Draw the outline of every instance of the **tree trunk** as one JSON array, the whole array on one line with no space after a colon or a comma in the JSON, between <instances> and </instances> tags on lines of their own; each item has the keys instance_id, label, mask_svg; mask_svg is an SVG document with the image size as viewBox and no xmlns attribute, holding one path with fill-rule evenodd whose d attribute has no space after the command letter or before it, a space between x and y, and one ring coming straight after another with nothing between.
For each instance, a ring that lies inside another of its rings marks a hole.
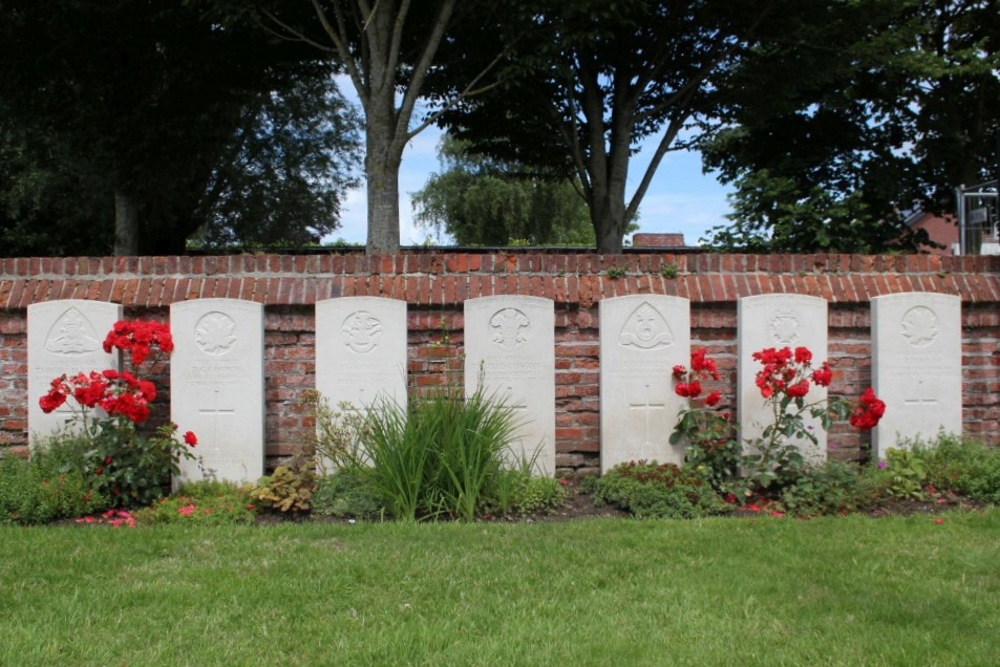
<instances>
[{"instance_id":1,"label":"tree trunk","mask_svg":"<svg viewBox=\"0 0 1000 667\"><path fill-rule=\"evenodd\" d=\"M113 252L115 256L133 256L138 254L139 246L139 203L135 197L120 190L115 191L115 232Z\"/></svg>"},{"instance_id":2,"label":"tree trunk","mask_svg":"<svg viewBox=\"0 0 1000 667\"><path fill-rule=\"evenodd\" d=\"M365 177L366 175L368 209L367 214L368 231L366 249L368 255L398 253L400 244L398 182L404 144L400 145L392 86L386 85L372 93L365 118L366 134Z\"/></svg>"},{"instance_id":3,"label":"tree trunk","mask_svg":"<svg viewBox=\"0 0 1000 667\"><path fill-rule=\"evenodd\" d=\"M368 255L398 253L400 245L400 231L398 179L401 160L391 155L373 154L369 148L369 153L366 157L367 202L368 208L367 216L368 228L366 251Z\"/></svg>"},{"instance_id":4,"label":"tree trunk","mask_svg":"<svg viewBox=\"0 0 1000 667\"><path fill-rule=\"evenodd\" d=\"M617 197L605 190L598 192L595 188L590 206L591 221L595 231L598 252L604 254L617 254L622 252L624 234L627 227L626 212L622 194Z\"/></svg>"}]
</instances>

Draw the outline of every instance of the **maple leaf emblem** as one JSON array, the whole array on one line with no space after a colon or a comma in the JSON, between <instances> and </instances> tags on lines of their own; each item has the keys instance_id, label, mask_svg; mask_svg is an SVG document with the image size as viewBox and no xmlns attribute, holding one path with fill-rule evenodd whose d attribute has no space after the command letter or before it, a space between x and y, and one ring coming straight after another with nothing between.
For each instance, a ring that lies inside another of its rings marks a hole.
<instances>
[{"instance_id":1,"label":"maple leaf emblem","mask_svg":"<svg viewBox=\"0 0 1000 667\"><path fill-rule=\"evenodd\" d=\"M913 347L925 347L931 344L936 338L939 332L939 325L937 315L930 309L922 306L918 306L909 310L904 316L901 323L903 336Z\"/></svg>"},{"instance_id":2,"label":"maple leaf emblem","mask_svg":"<svg viewBox=\"0 0 1000 667\"><path fill-rule=\"evenodd\" d=\"M235 331L235 320L222 313L209 313L200 320L196 326L196 342L205 353L213 355L220 355L228 352L236 341Z\"/></svg>"}]
</instances>

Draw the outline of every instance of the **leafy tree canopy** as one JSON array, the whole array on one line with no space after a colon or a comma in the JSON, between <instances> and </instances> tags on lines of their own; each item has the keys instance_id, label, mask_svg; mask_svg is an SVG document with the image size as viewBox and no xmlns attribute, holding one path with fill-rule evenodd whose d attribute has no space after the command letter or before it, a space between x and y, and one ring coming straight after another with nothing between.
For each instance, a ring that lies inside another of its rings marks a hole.
<instances>
[{"instance_id":1,"label":"leafy tree canopy","mask_svg":"<svg viewBox=\"0 0 1000 667\"><path fill-rule=\"evenodd\" d=\"M459 245L480 245L501 246L521 244L542 245L592 246L595 240L584 200L572 182L566 179L529 173L519 164L468 153L466 143L445 134L439 146L442 171L431 175L423 189L414 194L415 221L419 225L450 234Z\"/></svg>"},{"instance_id":2,"label":"leafy tree canopy","mask_svg":"<svg viewBox=\"0 0 1000 667\"><path fill-rule=\"evenodd\" d=\"M713 229L712 244L723 250L880 252L890 248L910 248L927 241L926 234L913 235L904 223L905 213L917 207L936 212L949 211L954 186L993 178L1000 142L1000 54L1000 13L994 1L869 0L859 3L831 3L809 22L790 32L786 41L760 46L762 56L731 72L730 94L720 109L721 127L702 144L706 167L720 171L723 181L735 183L733 225Z\"/></svg>"},{"instance_id":3,"label":"leafy tree canopy","mask_svg":"<svg viewBox=\"0 0 1000 667\"><path fill-rule=\"evenodd\" d=\"M722 74L736 67L745 58L756 56L752 46L787 22L781 12L801 13L797 3L774 0L764 3L739 0L701 0L693 3L668 0L624 0L616 2L565 0L502 3L504 12L493 24L485 20L450 41L449 68L474 68L482 64L482 54L504 52L501 83L482 94L468 97L444 114L442 121L454 134L472 143L473 150L539 168L559 170L578 179L586 199L600 252L620 252L624 235L666 151L685 146L679 138L684 130L696 130L698 121L714 117ZM649 168L630 181L630 159L643 141L654 137L657 142ZM452 69L446 69L437 89L448 92ZM505 44L506 50L482 47L486 44Z\"/></svg>"},{"instance_id":4,"label":"leafy tree canopy","mask_svg":"<svg viewBox=\"0 0 1000 667\"><path fill-rule=\"evenodd\" d=\"M312 168L307 161L293 166L287 147L308 137L295 129L283 148L267 147L274 119L290 111L276 111L275 104L330 92L307 79L329 76L329 67L311 60L300 47L269 41L256 26L241 22L224 23L203 11L199 4L168 1L84 0L42 4L25 0L0 0L0 91L0 151L18 158L0 167L0 224L6 237L20 244L5 247L5 252L49 254L82 252L183 253L185 240L209 220L208 230L227 225L234 231L233 193L249 186L255 194L243 203L270 206L281 199L261 192L296 181L279 175ZM237 166L222 161L241 156L241 150L256 151L254 158L244 152L243 186L234 184ZM332 212L329 205L312 210L295 224L306 227ZM272 183L252 170L271 159ZM242 214L244 221L269 217L260 212ZM329 199L313 189L308 198Z\"/></svg>"}]
</instances>

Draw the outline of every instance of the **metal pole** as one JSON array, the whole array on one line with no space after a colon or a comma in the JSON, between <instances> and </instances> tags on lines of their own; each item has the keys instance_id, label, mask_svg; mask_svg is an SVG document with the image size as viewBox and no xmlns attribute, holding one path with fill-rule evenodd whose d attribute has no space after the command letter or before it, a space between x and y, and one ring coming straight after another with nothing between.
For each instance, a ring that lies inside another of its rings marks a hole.
<instances>
[{"instance_id":1,"label":"metal pole","mask_svg":"<svg viewBox=\"0 0 1000 667\"><path fill-rule=\"evenodd\" d=\"M960 185L955 189L956 196L957 212L959 232L959 254L964 256L966 253L966 229L964 198L964 185Z\"/></svg>"}]
</instances>

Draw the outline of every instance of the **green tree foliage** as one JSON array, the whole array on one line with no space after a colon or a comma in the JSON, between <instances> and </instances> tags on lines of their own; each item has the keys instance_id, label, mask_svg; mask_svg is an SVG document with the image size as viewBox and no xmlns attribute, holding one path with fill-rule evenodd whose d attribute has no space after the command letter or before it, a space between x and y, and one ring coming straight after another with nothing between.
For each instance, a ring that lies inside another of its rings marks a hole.
<instances>
[{"instance_id":1,"label":"green tree foliage","mask_svg":"<svg viewBox=\"0 0 1000 667\"><path fill-rule=\"evenodd\" d=\"M585 203L573 183L565 179L547 178L525 172L522 166L467 152L467 144L446 134L438 147L443 171L431 175L423 189L414 194L415 222L420 226L449 234L460 245L484 245L501 246L514 244L592 246L595 240Z\"/></svg>"},{"instance_id":2,"label":"green tree foliage","mask_svg":"<svg viewBox=\"0 0 1000 667\"><path fill-rule=\"evenodd\" d=\"M242 196L247 205L274 205L291 201L289 187L281 198L272 191L295 181L288 174L313 168L307 162L291 163L297 154L286 149L307 136L285 137L283 146L261 149L280 113L274 103L302 98L306 91L322 94L315 84L296 88L307 77L329 77L329 68L309 61L300 47L268 41L261 30L245 22L223 22L203 12L200 4L155 0L147 2L80 0L45 4L19 0L0 0L0 152L16 158L0 166L0 228L6 241L4 253L56 254L95 253L142 254L183 252L186 239L209 220L209 229L235 225L230 203ZM243 186L236 185L236 168L223 162L254 148L254 132L258 151L241 174ZM332 213L327 203L312 209L295 224L316 225L313 218ZM310 190L308 196L300 189L299 201L328 198L329 192ZM269 183L260 178L268 158L276 177ZM260 212L241 214L245 221L269 217ZM244 198L239 189L254 188L255 198Z\"/></svg>"},{"instance_id":3,"label":"green tree foliage","mask_svg":"<svg viewBox=\"0 0 1000 667\"><path fill-rule=\"evenodd\" d=\"M506 2L492 24L487 16L449 43L451 69L475 69L486 54L500 51L483 45L505 44L501 83L483 94L468 97L444 114L442 121L461 138L471 141L477 151L537 168L557 169L580 180L600 252L616 252L666 151L686 146L680 138L700 120L714 116L720 73L733 69L745 58L754 56L753 46L781 11L795 9L795 3L776 0L764 3L735 0L702 0L694 3L665 0L629 0L615 1L546 0L539 2ZM634 181L629 181L629 161L642 142L651 138L657 142L649 168ZM448 90L448 81L442 81L439 89Z\"/></svg>"},{"instance_id":4,"label":"green tree foliage","mask_svg":"<svg viewBox=\"0 0 1000 667\"><path fill-rule=\"evenodd\" d=\"M724 181L735 183L733 225L714 229L711 243L723 250L879 252L892 247L911 248L926 240L926 234L913 235L903 222L905 212L917 207L936 212L949 211L954 186L994 178L1000 134L1000 51L1000 8L994 0L868 0L856 3L829 3L803 19L784 41L760 46L760 58L730 72L729 94L719 112L724 124L702 145L706 167L719 170Z\"/></svg>"},{"instance_id":5,"label":"green tree foliage","mask_svg":"<svg viewBox=\"0 0 1000 667\"><path fill-rule=\"evenodd\" d=\"M291 78L283 90L258 92L259 102L244 106L245 118L215 168L196 216L205 222L196 235L197 242L206 247L269 245L299 246L317 242L338 228L343 195L346 189L357 186L361 155L360 120L352 107L346 102L329 75Z\"/></svg>"}]
</instances>

